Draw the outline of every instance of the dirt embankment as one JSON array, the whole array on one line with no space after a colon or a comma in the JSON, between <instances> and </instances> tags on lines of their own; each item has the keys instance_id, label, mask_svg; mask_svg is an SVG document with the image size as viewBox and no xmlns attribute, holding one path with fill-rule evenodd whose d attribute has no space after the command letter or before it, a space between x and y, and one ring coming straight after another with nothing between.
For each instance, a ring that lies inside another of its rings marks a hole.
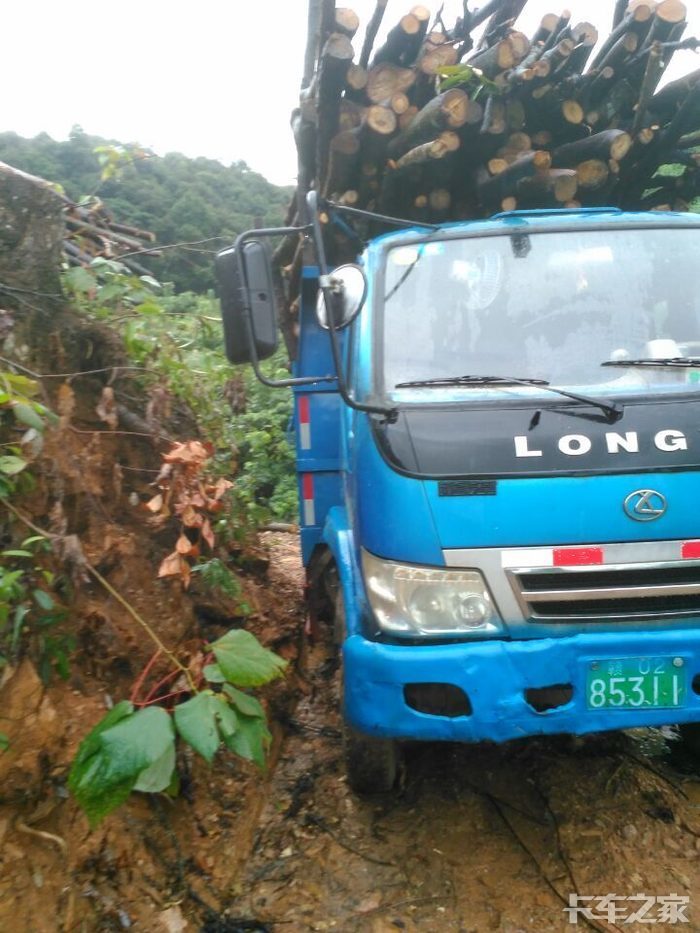
<instances>
[{"instance_id":1,"label":"dirt embankment","mask_svg":"<svg viewBox=\"0 0 700 933\"><path fill-rule=\"evenodd\" d=\"M97 684L49 690L42 702L52 711L46 734L62 733L61 751L47 762L41 798L1 808L2 872L0 883L0 929L42 933L55 930L226 931L469 931L564 931L571 928L564 910L570 894L676 896L690 899L683 929L700 930L700 778L660 733L603 736L582 740L533 740L501 747L415 746L408 749L400 788L395 794L362 801L349 793L342 771L340 732L336 706L337 672L330 639L321 639L307 649L298 674L272 700L276 740L270 772L265 781L231 756L221 756L211 769L184 758L179 762L186 778L179 801L138 797L91 834L73 803L65 798L60 778L71 746L100 713L105 699ZM269 642L291 645L301 623L299 558L292 538L281 535L267 539L273 553L268 579L260 591ZM607 922L607 908L579 926L601 930L647 930L648 924L623 922L642 902L617 902L617 925Z\"/></svg>"}]
</instances>

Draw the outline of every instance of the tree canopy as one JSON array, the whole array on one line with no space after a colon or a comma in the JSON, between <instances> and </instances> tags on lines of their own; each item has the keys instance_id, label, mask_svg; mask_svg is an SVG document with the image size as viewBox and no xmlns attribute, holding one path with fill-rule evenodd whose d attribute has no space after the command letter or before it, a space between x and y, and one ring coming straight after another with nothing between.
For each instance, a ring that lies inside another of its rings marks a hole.
<instances>
[{"instance_id":1,"label":"tree canopy","mask_svg":"<svg viewBox=\"0 0 700 933\"><path fill-rule=\"evenodd\" d=\"M9 131L0 135L0 160L22 170L60 184L68 196L77 200L96 192L120 222L153 231L160 245L186 242L196 244L186 248L164 251L161 259L143 260L161 281L173 283L177 291L189 290L201 292L213 286L212 254L241 231L259 223L274 225L281 222L292 191L272 184L241 161L225 166L217 161L201 157L192 159L178 153L170 153L162 157L134 146L134 157L123 160L120 170L110 178L102 180L102 165L95 150L104 146L116 146L128 153L133 147L87 134L79 127L74 127L68 140L57 142L44 132L29 140Z\"/></svg>"}]
</instances>

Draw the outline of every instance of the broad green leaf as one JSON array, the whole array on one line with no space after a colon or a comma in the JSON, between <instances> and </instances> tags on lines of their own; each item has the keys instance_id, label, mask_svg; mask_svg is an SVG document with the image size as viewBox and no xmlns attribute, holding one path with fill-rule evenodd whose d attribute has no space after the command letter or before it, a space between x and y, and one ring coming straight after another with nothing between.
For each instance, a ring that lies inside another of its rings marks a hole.
<instances>
[{"instance_id":1,"label":"broad green leaf","mask_svg":"<svg viewBox=\"0 0 700 933\"><path fill-rule=\"evenodd\" d=\"M206 690L175 709L175 724L180 735L186 741L210 763L219 747L222 737L225 742L232 737L238 726L238 720L236 714L222 694L217 695Z\"/></svg>"},{"instance_id":2,"label":"broad green leaf","mask_svg":"<svg viewBox=\"0 0 700 933\"><path fill-rule=\"evenodd\" d=\"M166 711L156 706L144 708L135 713L131 704L124 701L112 710L81 744L69 777L69 788L85 812L92 827L96 825L110 812L126 800L144 771L164 756L174 739L174 728L170 717Z\"/></svg>"},{"instance_id":3,"label":"broad green leaf","mask_svg":"<svg viewBox=\"0 0 700 933\"><path fill-rule=\"evenodd\" d=\"M25 396L31 397L35 395L39 392L39 385L37 381L21 374L11 373L3 373L2 379L10 384L11 389Z\"/></svg>"},{"instance_id":4,"label":"broad green leaf","mask_svg":"<svg viewBox=\"0 0 700 933\"><path fill-rule=\"evenodd\" d=\"M121 701L112 708L81 742L72 766L69 778L69 786L72 790L71 783L75 769L85 764L88 760L99 749L101 733L111 728L123 719L133 713L134 707L129 701Z\"/></svg>"},{"instance_id":5,"label":"broad green leaf","mask_svg":"<svg viewBox=\"0 0 700 933\"><path fill-rule=\"evenodd\" d=\"M8 748L10 744L9 737L4 733L0 732L0 751L4 751Z\"/></svg>"},{"instance_id":6,"label":"broad green leaf","mask_svg":"<svg viewBox=\"0 0 700 933\"><path fill-rule=\"evenodd\" d=\"M245 759L254 761L262 769L265 765L266 752L271 740L271 736L264 721L258 717L250 717L238 714L238 727L235 733L224 740L227 747L232 751Z\"/></svg>"},{"instance_id":7,"label":"broad green leaf","mask_svg":"<svg viewBox=\"0 0 700 933\"><path fill-rule=\"evenodd\" d=\"M229 684L225 684L223 688L224 692L229 696L232 704L238 712L242 713L247 716L266 718L263 707L257 699L237 689Z\"/></svg>"},{"instance_id":8,"label":"broad green leaf","mask_svg":"<svg viewBox=\"0 0 700 933\"><path fill-rule=\"evenodd\" d=\"M209 664L204 667L203 672L204 676L209 683L220 683L222 684L226 682L226 678L218 664ZM193 567L193 572L199 568Z\"/></svg>"},{"instance_id":9,"label":"broad green leaf","mask_svg":"<svg viewBox=\"0 0 700 933\"><path fill-rule=\"evenodd\" d=\"M238 716L221 695L217 698L218 706L216 714L219 728L225 743L234 735L238 728L239 722Z\"/></svg>"},{"instance_id":10,"label":"broad green leaf","mask_svg":"<svg viewBox=\"0 0 700 933\"><path fill-rule=\"evenodd\" d=\"M34 409L31 405L21 402L15 402L12 407L16 420L21 423L34 428L38 431L43 431L45 426L42 418Z\"/></svg>"},{"instance_id":11,"label":"broad green leaf","mask_svg":"<svg viewBox=\"0 0 700 933\"><path fill-rule=\"evenodd\" d=\"M133 789L137 791L149 793L157 793L165 790L171 785L175 768L175 744L174 737L161 756L139 775Z\"/></svg>"},{"instance_id":12,"label":"broad green leaf","mask_svg":"<svg viewBox=\"0 0 700 933\"><path fill-rule=\"evenodd\" d=\"M226 679L235 685L243 687L259 686L281 676L287 665L286 661L262 646L252 634L242 629L230 631L210 646Z\"/></svg>"},{"instance_id":13,"label":"broad green leaf","mask_svg":"<svg viewBox=\"0 0 700 933\"><path fill-rule=\"evenodd\" d=\"M97 288L98 282L92 274L79 265L70 269L66 274L66 279L70 287L77 292L87 293L92 291Z\"/></svg>"},{"instance_id":14,"label":"broad green leaf","mask_svg":"<svg viewBox=\"0 0 700 933\"><path fill-rule=\"evenodd\" d=\"M0 471L6 475L15 475L21 472L27 465L27 461L20 457L14 456L7 455L3 456L0 456Z\"/></svg>"},{"instance_id":15,"label":"broad green leaf","mask_svg":"<svg viewBox=\"0 0 700 933\"><path fill-rule=\"evenodd\" d=\"M176 728L181 737L209 762L211 763L220 743L216 714L216 707L221 705L220 701L210 692L201 692L189 700L175 707L174 718Z\"/></svg>"},{"instance_id":16,"label":"broad green leaf","mask_svg":"<svg viewBox=\"0 0 700 933\"><path fill-rule=\"evenodd\" d=\"M49 611L54 608L54 601L50 595L45 591L38 588L33 590L32 594L35 601L40 608L46 611Z\"/></svg>"}]
</instances>

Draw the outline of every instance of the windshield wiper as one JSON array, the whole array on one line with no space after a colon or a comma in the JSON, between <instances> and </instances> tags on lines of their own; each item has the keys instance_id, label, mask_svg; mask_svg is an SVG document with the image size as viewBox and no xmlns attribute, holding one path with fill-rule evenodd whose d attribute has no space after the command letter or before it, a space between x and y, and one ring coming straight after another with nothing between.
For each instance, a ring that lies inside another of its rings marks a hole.
<instances>
[{"instance_id":1,"label":"windshield wiper","mask_svg":"<svg viewBox=\"0 0 700 933\"><path fill-rule=\"evenodd\" d=\"M700 357L674 357L661 359L653 358L649 358L618 360L610 360L602 362L600 366L609 366L622 367L626 366L639 367L658 367L656 368L669 367L688 368L700 366Z\"/></svg>"},{"instance_id":2,"label":"windshield wiper","mask_svg":"<svg viewBox=\"0 0 700 933\"><path fill-rule=\"evenodd\" d=\"M539 387L581 403L593 406L603 411L611 423L619 420L623 413L623 407L617 402L607 399L597 399L551 386L548 381L542 379L493 376L483 375L465 375L459 376L410 381L396 384L394 388L414 388L474 386L504 386L521 385Z\"/></svg>"}]
</instances>

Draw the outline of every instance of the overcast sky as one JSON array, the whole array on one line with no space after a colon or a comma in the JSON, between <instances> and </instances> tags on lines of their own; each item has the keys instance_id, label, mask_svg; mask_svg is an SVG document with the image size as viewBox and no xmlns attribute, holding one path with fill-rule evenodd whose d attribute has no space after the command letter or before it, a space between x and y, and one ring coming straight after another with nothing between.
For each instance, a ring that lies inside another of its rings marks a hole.
<instances>
[{"instance_id":1,"label":"overcast sky","mask_svg":"<svg viewBox=\"0 0 700 933\"><path fill-rule=\"evenodd\" d=\"M0 60L0 129L31 137L44 130L56 139L65 139L75 123L89 133L126 142L137 142L162 154L171 151L217 159L227 164L241 159L275 183L293 183L296 161L287 120L297 98L305 44L307 0L111 0L73 0L68 5L51 0L6 0L2 14L3 48ZM614 0L530 0L517 25L530 36L544 13L571 9L573 22L585 20L595 23L601 34L609 32ZM374 0L337 0L358 12L362 23L354 44L358 53ZM391 26L412 7L412 0L389 0L384 25ZM700 59L689 51L674 56L673 76L700 66ZM700 0L687 0L690 27L686 35L700 35ZM461 0L445 0L444 20L450 26L461 7ZM440 6L435 0L423 0L433 11ZM472 0L471 8L479 8L481 0Z\"/></svg>"}]
</instances>

